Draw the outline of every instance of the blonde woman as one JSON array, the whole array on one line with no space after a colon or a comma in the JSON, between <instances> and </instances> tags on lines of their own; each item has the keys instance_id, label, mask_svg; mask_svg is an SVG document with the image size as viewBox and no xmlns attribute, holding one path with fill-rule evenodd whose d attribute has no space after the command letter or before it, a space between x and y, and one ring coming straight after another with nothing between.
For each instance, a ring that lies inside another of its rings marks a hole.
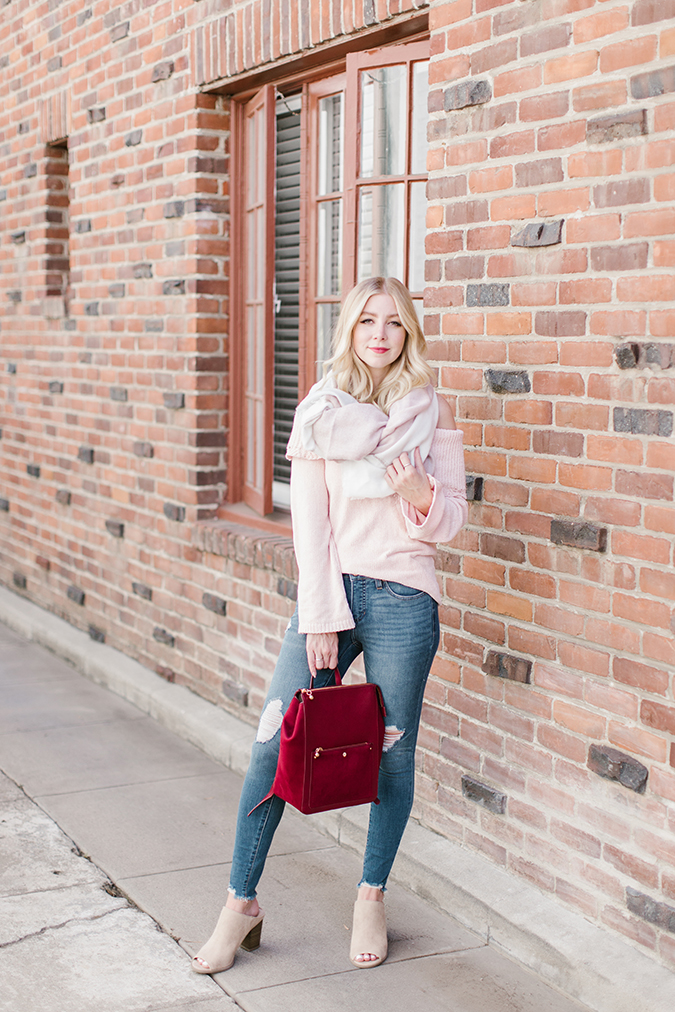
<instances>
[{"instance_id":1,"label":"blonde woman","mask_svg":"<svg viewBox=\"0 0 675 1012\"><path fill-rule=\"evenodd\" d=\"M359 283L346 297L336 326L333 355L324 377L298 407L287 454L292 461L291 504L295 547L299 570L298 605L286 633L261 718L241 798L228 897L213 935L192 961L195 972L214 973L231 967L239 944L250 950L258 947L263 916L255 892L285 802L273 795L265 800L275 778L282 717L298 688L308 687L313 674L317 687L332 683L336 666L342 675L362 652L367 677L382 689L387 721L378 788L380 803L371 807L362 875L355 904L350 959L359 968L373 968L387 957L387 941L383 893L413 803L415 747L425 685L439 641L438 603L440 596L435 571L435 543L452 540L467 517L462 441L449 404L432 389L432 372L425 359L426 345L409 292L396 278L372 278Z\"/></svg>"}]
</instances>

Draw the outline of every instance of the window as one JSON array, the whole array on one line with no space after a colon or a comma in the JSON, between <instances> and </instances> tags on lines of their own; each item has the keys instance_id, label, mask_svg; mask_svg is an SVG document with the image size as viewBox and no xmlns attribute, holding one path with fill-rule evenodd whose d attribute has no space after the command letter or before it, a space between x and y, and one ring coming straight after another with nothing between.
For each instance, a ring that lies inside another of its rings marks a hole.
<instances>
[{"instance_id":1,"label":"window","mask_svg":"<svg viewBox=\"0 0 675 1012\"><path fill-rule=\"evenodd\" d=\"M232 293L230 501L244 501L261 516L289 504L290 469L284 455L296 404L321 374L322 363L330 354L331 334L343 293L359 280L372 275L396 275L421 301L424 273L428 41L347 56L345 72L284 87L283 93L270 84L246 103L234 103L234 142L232 246L233 252Z\"/></svg>"}]
</instances>

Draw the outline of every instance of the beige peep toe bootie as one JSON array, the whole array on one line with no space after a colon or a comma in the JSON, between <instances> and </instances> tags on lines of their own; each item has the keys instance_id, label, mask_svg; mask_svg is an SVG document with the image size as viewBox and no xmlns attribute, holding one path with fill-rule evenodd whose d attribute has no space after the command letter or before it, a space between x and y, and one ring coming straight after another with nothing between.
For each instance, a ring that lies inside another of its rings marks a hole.
<instances>
[{"instance_id":1,"label":"beige peep toe bootie","mask_svg":"<svg viewBox=\"0 0 675 1012\"><path fill-rule=\"evenodd\" d=\"M350 959L353 965L359 968L372 968L381 964L387 958L388 946L384 902L377 900L357 900L354 904L354 910L352 934L350 950ZM377 959L363 962L357 961L355 957L363 953L376 955Z\"/></svg>"},{"instance_id":2,"label":"beige peep toe bootie","mask_svg":"<svg viewBox=\"0 0 675 1012\"><path fill-rule=\"evenodd\" d=\"M230 968L234 962L237 950L240 946L249 952L259 948L263 917L263 911L254 917L223 907L214 932L192 960L192 968L196 973L211 974L221 972Z\"/></svg>"}]
</instances>

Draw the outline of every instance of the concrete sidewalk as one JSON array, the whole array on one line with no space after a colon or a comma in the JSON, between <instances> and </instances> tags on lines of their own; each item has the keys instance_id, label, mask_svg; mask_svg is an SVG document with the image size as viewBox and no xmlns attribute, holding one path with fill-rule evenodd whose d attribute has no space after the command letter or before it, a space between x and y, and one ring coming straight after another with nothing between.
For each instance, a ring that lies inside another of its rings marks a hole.
<instances>
[{"instance_id":1,"label":"concrete sidewalk","mask_svg":"<svg viewBox=\"0 0 675 1012\"><path fill-rule=\"evenodd\" d=\"M416 998L433 1012L516 1012L591 1009L595 1012L671 1012L675 1005L675 975L624 942L474 853L410 822L394 867L387 902L391 945L388 963L368 974L351 968L347 956L351 903L365 837L367 809L359 808L306 818L288 809L261 885L261 898L267 914L260 951L239 956L235 968L215 979L243 1008L253 1010L319 1007L322 1012L341 1012L365 1001L376 1011L404 1009ZM0 620L20 636L0 627L0 765L132 901L191 953L209 934L225 895L236 801L253 734L252 728L180 686L169 684L136 662L0 586ZM126 956L116 942L106 948L102 966L58 957L60 997L49 1005L42 959L30 978L30 959L11 964L17 997L1 1009L24 1011L191 1008L196 1001L210 1012L214 981L191 974L177 945L170 943L178 960L158 991L150 983L161 958ZM17 953L39 930L45 938L62 921L46 912L44 924L24 932L20 918L12 925L7 949L0 933L0 975L12 945ZM0 826L0 868L9 863L8 877L0 872L0 897L39 894L46 888L38 876L35 889L15 883ZM113 971L125 979L125 998L120 998L117 977L105 1004L82 991L84 978L105 988ZM41 1001L22 1001L22 976L42 983ZM155 945L167 942L142 915ZM136 1000L126 995L135 980L139 988ZM218 990L216 1009L230 1001ZM10 807L18 804L16 792L9 791ZM18 809L33 810L25 796ZM432 899L434 911L419 897Z\"/></svg>"},{"instance_id":2,"label":"concrete sidewalk","mask_svg":"<svg viewBox=\"0 0 675 1012\"><path fill-rule=\"evenodd\" d=\"M579 1012L580 1008L467 930L398 886L388 896L391 945L389 961L368 974L352 968L347 958L351 904L361 862L289 810L275 839L261 894L267 912L259 951L239 954L234 968L214 979L191 974L188 957L210 933L225 895L240 779L125 701L83 678L67 663L0 626L0 820L0 1006L8 1012L175 1010L214 1012L238 1005L251 1012L318 1009L322 1012L344 1012L365 1006L374 1012L424 1007L429 1012Z\"/></svg>"}]
</instances>

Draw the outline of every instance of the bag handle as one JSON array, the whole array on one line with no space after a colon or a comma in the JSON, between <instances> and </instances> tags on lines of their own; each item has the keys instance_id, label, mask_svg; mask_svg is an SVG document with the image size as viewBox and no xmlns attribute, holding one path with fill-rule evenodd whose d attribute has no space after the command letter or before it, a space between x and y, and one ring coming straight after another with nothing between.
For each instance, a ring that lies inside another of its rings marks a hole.
<instances>
[{"instance_id":1,"label":"bag handle","mask_svg":"<svg viewBox=\"0 0 675 1012\"><path fill-rule=\"evenodd\" d=\"M342 681L338 668L336 667L333 672L335 680L335 685L339 687L342 683ZM312 674L310 680L310 690L313 689L315 676L316 675Z\"/></svg>"}]
</instances>

